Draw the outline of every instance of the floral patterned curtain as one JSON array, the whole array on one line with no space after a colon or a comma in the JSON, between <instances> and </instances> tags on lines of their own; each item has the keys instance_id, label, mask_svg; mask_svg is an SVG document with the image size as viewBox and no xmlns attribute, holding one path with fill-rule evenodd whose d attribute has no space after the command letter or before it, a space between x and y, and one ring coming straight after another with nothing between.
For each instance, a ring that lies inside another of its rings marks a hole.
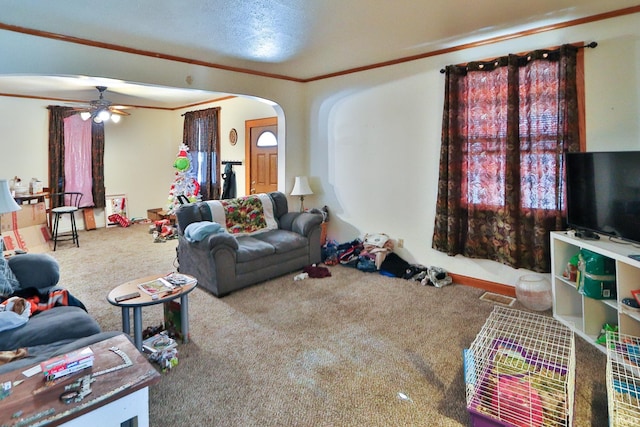
<instances>
[{"instance_id":1,"label":"floral patterned curtain","mask_svg":"<svg viewBox=\"0 0 640 427\"><path fill-rule=\"evenodd\" d=\"M563 229L565 216L564 153L579 150L579 134L576 71L577 46L565 45L559 49L535 51L522 56L511 55L494 60L447 67L438 189L433 248L448 254L493 260L517 268L524 268L540 272L550 272L550 252L549 231Z\"/></svg>"}]
</instances>

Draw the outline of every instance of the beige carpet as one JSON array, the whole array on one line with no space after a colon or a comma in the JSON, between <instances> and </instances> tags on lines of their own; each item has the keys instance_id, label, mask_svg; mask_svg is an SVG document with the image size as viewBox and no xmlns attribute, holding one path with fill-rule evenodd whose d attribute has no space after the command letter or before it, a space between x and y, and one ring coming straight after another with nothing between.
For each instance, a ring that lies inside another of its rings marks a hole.
<instances>
[{"instance_id":1,"label":"beige carpet","mask_svg":"<svg viewBox=\"0 0 640 427\"><path fill-rule=\"evenodd\" d=\"M461 351L471 343L494 307L493 303L480 300L483 290L457 285L436 289L400 279L393 279L340 266L331 267L332 278L293 281L295 273L231 294L221 300L198 288L190 295L191 343L179 346L180 364L150 390L151 426L464 426L470 424L466 406ZM83 301L104 330L119 330L121 326L120 310L106 302L107 291L120 283L150 274L170 272L174 269L176 241L154 243L146 225L136 225L126 229L112 228L80 233L80 249L65 244L52 254L61 262L62 284ZM577 376L574 426L607 426L605 355L576 336ZM143 326L162 323L161 306L143 309ZM513 308L523 309L517 302Z\"/></svg>"}]
</instances>

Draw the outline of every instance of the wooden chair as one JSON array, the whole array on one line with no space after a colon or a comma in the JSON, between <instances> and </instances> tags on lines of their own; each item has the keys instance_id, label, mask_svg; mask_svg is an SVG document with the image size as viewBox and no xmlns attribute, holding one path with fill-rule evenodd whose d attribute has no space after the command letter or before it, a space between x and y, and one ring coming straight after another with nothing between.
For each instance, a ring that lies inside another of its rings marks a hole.
<instances>
[{"instance_id":1,"label":"wooden chair","mask_svg":"<svg viewBox=\"0 0 640 427\"><path fill-rule=\"evenodd\" d=\"M54 193L50 195L51 211L53 216L52 239L54 242L54 246L53 250L55 251L59 241L71 240L79 248L79 241L75 218L75 213L79 210L82 197L82 193L78 192L62 192L60 193ZM59 222L61 217L68 213L70 217L71 232L59 233Z\"/></svg>"}]
</instances>

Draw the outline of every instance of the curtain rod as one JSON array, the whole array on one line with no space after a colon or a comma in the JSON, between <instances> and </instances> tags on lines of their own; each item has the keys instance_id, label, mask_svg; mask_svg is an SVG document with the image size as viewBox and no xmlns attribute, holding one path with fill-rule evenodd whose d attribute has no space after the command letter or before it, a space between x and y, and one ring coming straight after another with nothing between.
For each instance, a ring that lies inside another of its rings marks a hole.
<instances>
[{"instance_id":1,"label":"curtain rod","mask_svg":"<svg viewBox=\"0 0 640 427\"><path fill-rule=\"evenodd\" d=\"M579 50L581 48L596 48L598 45L598 43L594 41L582 46L578 46ZM443 74L447 71L444 68L440 70L440 73Z\"/></svg>"}]
</instances>

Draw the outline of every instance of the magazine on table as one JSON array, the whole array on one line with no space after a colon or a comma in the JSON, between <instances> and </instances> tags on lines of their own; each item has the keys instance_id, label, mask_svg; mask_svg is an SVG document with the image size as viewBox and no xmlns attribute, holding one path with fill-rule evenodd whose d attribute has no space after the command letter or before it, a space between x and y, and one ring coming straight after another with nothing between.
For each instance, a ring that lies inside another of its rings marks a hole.
<instances>
[{"instance_id":1,"label":"magazine on table","mask_svg":"<svg viewBox=\"0 0 640 427\"><path fill-rule=\"evenodd\" d=\"M173 285L163 278L158 278L138 285L139 289L148 294L149 295L154 295L165 292L169 292L175 289Z\"/></svg>"},{"instance_id":2,"label":"magazine on table","mask_svg":"<svg viewBox=\"0 0 640 427\"><path fill-rule=\"evenodd\" d=\"M174 286L183 286L197 282L195 278L175 272L169 274L163 278L165 280Z\"/></svg>"}]
</instances>

